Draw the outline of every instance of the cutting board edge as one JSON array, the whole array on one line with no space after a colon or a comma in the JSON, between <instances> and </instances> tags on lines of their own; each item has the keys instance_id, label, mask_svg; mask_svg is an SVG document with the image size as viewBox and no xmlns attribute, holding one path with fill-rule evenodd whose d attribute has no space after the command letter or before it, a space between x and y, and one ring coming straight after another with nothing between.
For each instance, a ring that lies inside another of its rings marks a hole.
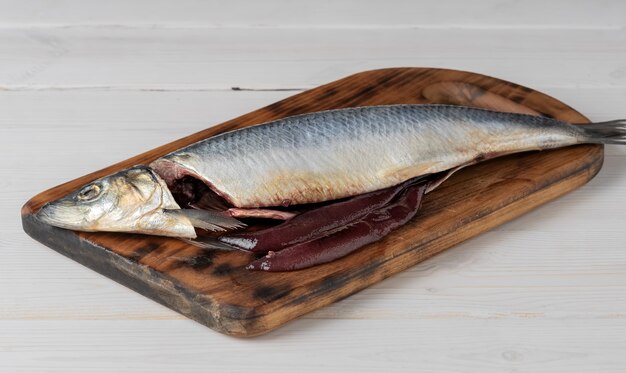
<instances>
[{"instance_id":1,"label":"cutting board edge","mask_svg":"<svg viewBox=\"0 0 626 373\"><path fill-rule=\"evenodd\" d=\"M22 225L25 232L31 237L45 246L78 263L170 309L196 321L212 329L225 334L237 333L238 327L221 327L224 325L238 324L237 319L232 323L224 323L225 319L210 299L203 299L202 305L197 305L199 295L178 286L174 280L144 265L138 263L83 239L73 231L50 227L38 220L34 214L22 214ZM149 274L150 281L146 281L145 273ZM56 231L54 235L45 229Z\"/></svg>"}]
</instances>

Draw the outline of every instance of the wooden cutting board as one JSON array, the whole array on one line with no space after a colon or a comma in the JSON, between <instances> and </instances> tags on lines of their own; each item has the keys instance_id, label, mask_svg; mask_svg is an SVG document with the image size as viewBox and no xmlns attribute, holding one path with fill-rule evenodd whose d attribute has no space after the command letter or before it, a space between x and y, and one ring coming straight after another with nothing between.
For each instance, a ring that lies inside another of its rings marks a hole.
<instances>
[{"instance_id":1,"label":"wooden cutting board","mask_svg":"<svg viewBox=\"0 0 626 373\"><path fill-rule=\"evenodd\" d=\"M393 68L362 72L296 95L222 124L210 128L38 194L23 206L22 217L24 230L35 239L76 261L219 332L237 336L253 336L267 332L299 316L339 300L420 262L462 241L495 227L586 183L601 169L604 148L599 145L582 145L549 151L525 153L496 159L462 170L425 198L422 209L414 219L382 240L335 262L303 270L286 273L249 272L243 267L253 259L250 254L199 249L174 239L130 234L77 232L51 227L37 220L33 215L44 203L58 198L94 179L135 164L146 164L167 153L194 142L223 132L301 113L355 106L409 103L448 103L536 113L575 123L588 122L586 118L568 106L537 91L497 79L468 72L426 68Z\"/></svg>"}]
</instances>

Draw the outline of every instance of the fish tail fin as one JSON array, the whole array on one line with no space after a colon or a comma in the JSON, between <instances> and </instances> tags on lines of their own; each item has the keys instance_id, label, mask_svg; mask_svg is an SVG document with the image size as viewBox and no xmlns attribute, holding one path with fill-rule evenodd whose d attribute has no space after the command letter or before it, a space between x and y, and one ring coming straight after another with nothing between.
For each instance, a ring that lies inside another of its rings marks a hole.
<instances>
[{"instance_id":1,"label":"fish tail fin","mask_svg":"<svg viewBox=\"0 0 626 373\"><path fill-rule=\"evenodd\" d=\"M582 130L586 138L586 142L602 144L626 144L626 119L616 120L611 121L577 125L576 127Z\"/></svg>"},{"instance_id":2,"label":"fish tail fin","mask_svg":"<svg viewBox=\"0 0 626 373\"><path fill-rule=\"evenodd\" d=\"M188 219L189 221L194 227L210 231L226 231L245 227L246 224L230 216L227 212L189 209L169 210L167 211L170 213L181 215Z\"/></svg>"}]
</instances>

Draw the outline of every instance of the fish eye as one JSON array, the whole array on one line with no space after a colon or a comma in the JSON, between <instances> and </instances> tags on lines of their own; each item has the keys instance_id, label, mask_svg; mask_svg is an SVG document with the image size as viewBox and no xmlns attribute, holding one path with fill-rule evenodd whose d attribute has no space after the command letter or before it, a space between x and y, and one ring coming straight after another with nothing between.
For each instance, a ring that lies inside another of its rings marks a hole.
<instances>
[{"instance_id":1,"label":"fish eye","mask_svg":"<svg viewBox=\"0 0 626 373\"><path fill-rule=\"evenodd\" d=\"M81 201L87 201L92 200L97 197L100 193L101 189L99 185L95 184L91 184L85 187L78 193L76 198Z\"/></svg>"}]
</instances>

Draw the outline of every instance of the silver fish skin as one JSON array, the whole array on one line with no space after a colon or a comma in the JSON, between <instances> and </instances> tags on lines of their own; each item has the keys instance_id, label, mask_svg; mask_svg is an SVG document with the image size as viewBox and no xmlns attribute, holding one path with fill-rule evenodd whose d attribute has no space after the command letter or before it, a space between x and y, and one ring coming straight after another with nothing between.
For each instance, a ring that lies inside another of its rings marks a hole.
<instances>
[{"instance_id":1,"label":"silver fish skin","mask_svg":"<svg viewBox=\"0 0 626 373\"><path fill-rule=\"evenodd\" d=\"M501 155L532 150L542 150L589 142L607 142L592 139L582 127L545 117L493 111L467 107L443 105L411 105L407 104L350 108L304 114L225 133L193 144L158 159L150 165L168 184L187 174L202 180L236 207L251 208L320 202L361 194L395 185L414 177L443 171Z\"/></svg>"}]
</instances>

